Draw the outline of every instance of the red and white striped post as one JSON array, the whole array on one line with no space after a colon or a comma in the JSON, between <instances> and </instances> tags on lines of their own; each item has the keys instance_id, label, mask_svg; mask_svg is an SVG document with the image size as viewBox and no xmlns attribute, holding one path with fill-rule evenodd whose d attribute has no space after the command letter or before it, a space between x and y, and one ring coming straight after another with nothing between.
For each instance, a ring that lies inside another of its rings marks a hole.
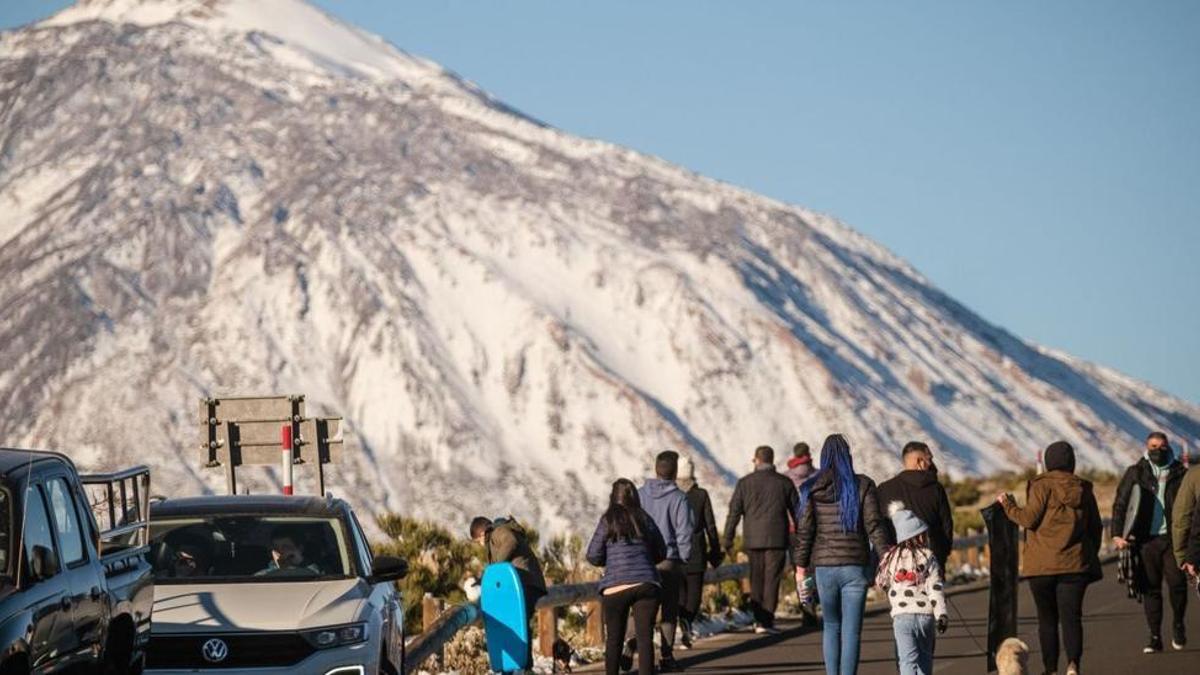
<instances>
[{"instance_id":1,"label":"red and white striped post","mask_svg":"<svg viewBox=\"0 0 1200 675\"><path fill-rule=\"evenodd\" d=\"M292 424L284 424L281 429L281 468L283 484L283 495L293 495L293 445Z\"/></svg>"}]
</instances>

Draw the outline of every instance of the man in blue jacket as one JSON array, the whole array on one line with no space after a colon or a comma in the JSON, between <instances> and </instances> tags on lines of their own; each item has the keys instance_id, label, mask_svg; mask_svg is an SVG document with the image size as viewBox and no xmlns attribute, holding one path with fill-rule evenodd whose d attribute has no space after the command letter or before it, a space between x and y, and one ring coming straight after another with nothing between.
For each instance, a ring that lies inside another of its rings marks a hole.
<instances>
[{"instance_id":1,"label":"man in blue jacket","mask_svg":"<svg viewBox=\"0 0 1200 675\"><path fill-rule=\"evenodd\" d=\"M660 672L677 669L673 655L673 647L679 607L679 594L684 575L684 564L690 557L694 518L685 494L676 485L679 455L671 450L657 454L655 465L656 478L648 479L638 491L642 509L648 513L662 534L667 550L666 559L656 566L661 579Z\"/></svg>"}]
</instances>

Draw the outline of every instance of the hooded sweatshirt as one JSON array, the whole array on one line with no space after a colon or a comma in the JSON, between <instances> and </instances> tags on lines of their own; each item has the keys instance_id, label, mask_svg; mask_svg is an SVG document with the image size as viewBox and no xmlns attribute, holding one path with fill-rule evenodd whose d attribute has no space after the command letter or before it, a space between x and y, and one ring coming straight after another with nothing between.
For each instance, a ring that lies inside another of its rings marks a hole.
<instances>
[{"instance_id":1,"label":"hooded sweatshirt","mask_svg":"<svg viewBox=\"0 0 1200 675\"><path fill-rule=\"evenodd\" d=\"M694 518L685 495L672 480L654 478L646 480L638 492L643 510L648 513L660 531L666 544L668 560L687 561L691 554L691 543L694 526Z\"/></svg>"},{"instance_id":2,"label":"hooded sweatshirt","mask_svg":"<svg viewBox=\"0 0 1200 675\"><path fill-rule=\"evenodd\" d=\"M953 512L946 492L932 471L905 470L878 486L878 499L880 504L888 504L898 501L929 526L929 546L944 570L952 547L954 533L953 524ZM890 519L883 520L890 542L896 543L895 531Z\"/></svg>"},{"instance_id":3,"label":"hooded sweatshirt","mask_svg":"<svg viewBox=\"0 0 1200 675\"><path fill-rule=\"evenodd\" d=\"M1167 535L1168 519L1165 515L1165 507L1166 488L1171 472L1173 457L1169 457L1166 466L1159 466L1152 461L1148 452L1144 454L1156 487L1150 523L1149 532L1151 536Z\"/></svg>"},{"instance_id":4,"label":"hooded sweatshirt","mask_svg":"<svg viewBox=\"0 0 1200 675\"><path fill-rule=\"evenodd\" d=\"M812 459L810 454L802 456L790 458L787 463L787 470L782 473L791 480L795 488L799 489L800 485L813 473Z\"/></svg>"},{"instance_id":5,"label":"hooded sweatshirt","mask_svg":"<svg viewBox=\"0 0 1200 675\"><path fill-rule=\"evenodd\" d=\"M1026 505L1022 508L1011 501L1005 501L1003 505L1007 517L1027 530L1026 546L1022 562L1022 575L1027 577L1087 572L1099 563L1097 557L1103 534L1103 527L1091 483L1063 470L1050 470L1029 480Z\"/></svg>"}]
</instances>

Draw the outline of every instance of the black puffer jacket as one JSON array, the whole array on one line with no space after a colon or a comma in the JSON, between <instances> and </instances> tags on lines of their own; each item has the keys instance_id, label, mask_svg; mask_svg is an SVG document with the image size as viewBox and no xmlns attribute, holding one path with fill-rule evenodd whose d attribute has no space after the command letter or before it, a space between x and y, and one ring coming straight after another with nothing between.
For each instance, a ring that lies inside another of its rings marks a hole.
<instances>
[{"instance_id":1,"label":"black puffer jacket","mask_svg":"<svg viewBox=\"0 0 1200 675\"><path fill-rule=\"evenodd\" d=\"M732 549L739 521L744 517L743 549L786 549L789 545L789 526L796 510L797 491L789 478L777 472L774 465L766 464L758 466L753 472L739 479L732 496L725 526L723 543L726 550Z\"/></svg>"},{"instance_id":2,"label":"black puffer jacket","mask_svg":"<svg viewBox=\"0 0 1200 675\"><path fill-rule=\"evenodd\" d=\"M1114 500L1110 531L1116 536L1121 536L1126 532L1136 541L1145 541L1154 534L1149 532L1159 485L1149 461L1144 457L1128 468L1118 486ZM1168 473L1164 497L1164 515L1166 522L1166 535L1171 542L1171 521L1174 501L1187 470L1179 461L1175 460L1165 468ZM1133 489L1135 485L1139 488L1135 503Z\"/></svg>"},{"instance_id":3,"label":"black puffer jacket","mask_svg":"<svg viewBox=\"0 0 1200 675\"><path fill-rule=\"evenodd\" d=\"M839 504L832 472L828 472L816 479L803 511L794 539L793 556L796 566L805 567L856 565L864 566L870 563L870 543L880 555L887 546L887 534L883 525L874 482L864 475L856 474L860 515L857 527L848 533L842 530Z\"/></svg>"},{"instance_id":4,"label":"black puffer jacket","mask_svg":"<svg viewBox=\"0 0 1200 675\"><path fill-rule=\"evenodd\" d=\"M718 566L722 558L718 532L710 497L707 491L692 482L685 492L689 505L693 511L695 525L692 536L691 556L685 564L685 571L689 573L703 572L707 565Z\"/></svg>"}]
</instances>

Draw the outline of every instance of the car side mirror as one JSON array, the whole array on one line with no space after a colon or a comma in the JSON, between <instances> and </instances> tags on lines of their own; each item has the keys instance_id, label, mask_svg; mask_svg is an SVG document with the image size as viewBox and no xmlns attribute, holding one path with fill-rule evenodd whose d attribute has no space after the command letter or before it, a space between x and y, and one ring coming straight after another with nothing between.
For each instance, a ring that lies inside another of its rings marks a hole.
<instances>
[{"instance_id":1,"label":"car side mirror","mask_svg":"<svg viewBox=\"0 0 1200 675\"><path fill-rule=\"evenodd\" d=\"M408 569L408 565L406 561L400 558L391 556L382 556L374 559L371 573L369 581L372 583L379 583L399 580L404 578L407 574Z\"/></svg>"},{"instance_id":2,"label":"car side mirror","mask_svg":"<svg viewBox=\"0 0 1200 675\"><path fill-rule=\"evenodd\" d=\"M35 545L30 552L30 565L31 575L34 580L42 580L53 576L59 571L57 558L55 554L50 548L40 545Z\"/></svg>"}]
</instances>

